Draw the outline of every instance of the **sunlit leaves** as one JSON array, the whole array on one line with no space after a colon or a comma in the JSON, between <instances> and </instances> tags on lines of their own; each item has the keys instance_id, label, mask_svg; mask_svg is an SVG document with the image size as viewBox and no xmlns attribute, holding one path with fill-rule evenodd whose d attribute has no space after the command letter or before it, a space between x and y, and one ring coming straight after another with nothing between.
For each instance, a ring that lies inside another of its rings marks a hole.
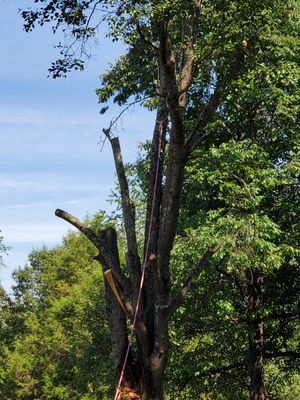
<instances>
[{"instance_id":1,"label":"sunlit leaves","mask_svg":"<svg viewBox=\"0 0 300 400\"><path fill-rule=\"evenodd\" d=\"M1 397L13 400L17 399L38 398L67 400L71 397L80 400L89 395L89 400L98 398L109 391L111 379L110 341L106 319L102 273L98 265L92 260L95 253L93 248L84 237L69 233L60 247L50 250L46 248L32 252L29 258L30 262L23 270L18 270L15 274L14 296L6 306L8 314L5 312L6 332L10 334L8 344L10 351L6 351L5 357L6 369L3 383L0 382ZM100 225L103 221L99 215L97 220Z\"/></svg>"}]
</instances>

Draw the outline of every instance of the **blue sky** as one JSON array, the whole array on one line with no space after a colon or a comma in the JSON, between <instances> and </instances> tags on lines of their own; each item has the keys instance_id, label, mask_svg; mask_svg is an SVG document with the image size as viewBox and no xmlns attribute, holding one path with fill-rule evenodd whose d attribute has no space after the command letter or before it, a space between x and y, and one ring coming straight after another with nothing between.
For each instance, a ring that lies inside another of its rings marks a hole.
<instances>
[{"instance_id":1,"label":"blue sky","mask_svg":"<svg viewBox=\"0 0 300 400\"><path fill-rule=\"evenodd\" d=\"M93 56L84 72L73 73L66 79L55 80L47 78L47 69L58 54L53 46L57 41L49 29L39 29L27 35L22 29L22 21L17 9L27 7L28 1L15 1L2 1L0 7L0 90L0 228L5 244L11 247L8 255L4 256L5 268L0 269L0 281L7 291L12 283L11 276L12 269L25 264L29 252L44 245L55 246L69 229L68 224L54 216L54 210L58 207L66 210L81 218L100 209L109 209L107 199L115 181L112 156L108 145L100 152L99 142L103 126L107 127L111 118L118 113L117 106L113 108L108 115L100 116L95 90L99 85L99 74L105 71L109 63L123 52L120 46L100 37L98 47L94 49ZM125 161L131 161L137 156L137 143L151 137L153 118L151 114L138 108L126 114L118 128Z\"/></svg>"}]
</instances>

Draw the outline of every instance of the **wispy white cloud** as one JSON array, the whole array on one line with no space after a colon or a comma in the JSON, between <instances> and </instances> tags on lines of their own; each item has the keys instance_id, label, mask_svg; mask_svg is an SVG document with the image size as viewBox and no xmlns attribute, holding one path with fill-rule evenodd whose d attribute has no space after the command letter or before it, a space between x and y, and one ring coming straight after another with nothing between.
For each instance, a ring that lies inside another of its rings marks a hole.
<instances>
[{"instance_id":1,"label":"wispy white cloud","mask_svg":"<svg viewBox=\"0 0 300 400\"><path fill-rule=\"evenodd\" d=\"M40 201L36 202L26 203L20 204L16 204L8 205L1 208L3 209L11 210L16 209L43 208L53 206L53 207L57 205L57 201ZM99 196L95 196L93 197L76 199L64 201L60 201L60 206L73 205L77 205L81 203L83 203L87 204L94 201L103 199Z\"/></svg>"},{"instance_id":2,"label":"wispy white cloud","mask_svg":"<svg viewBox=\"0 0 300 400\"><path fill-rule=\"evenodd\" d=\"M71 229L64 224L58 223L47 224L43 223L39 224L31 224L25 225L19 224L13 223L15 224L5 224L3 227L3 233L5 236L5 242L14 249L14 244L23 244L40 245L48 243L50 244L57 243L61 240L62 236L66 234L70 230Z\"/></svg>"},{"instance_id":3,"label":"wispy white cloud","mask_svg":"<svg viewBox=\"0 0 300 400\"><path fill-rule=\"evenodd\" d=\"M0 124L13 125L13 126L17 125L48 126L68 126L72 127L75 126L96 126L97 122L97 114L93 113L87 113L86 110L78 115L71 112L64 112L58 109L47 109L46 106L36 105L29 107L16 104L13 109L10 105L0 104Z\"/></svg>"},{"instance_id":4,"label":"wispy white cloud","mask_svg":"<svg viewBox=\"0 0 300 400\"><path fill-rule=\"evenodd\" d=\"M15 125L22 125L26 124L35 125L39 125L46 124L47 120L46 115L34 109L27 108L23 107L17 107L16 109L12 109L12 107L5 106L0 104L0 124ZM1 137L4 137L3 133Z\"/></svg>"},{"instance_id":5,"label":"wispy white cloud","mask_svg":"<svg viewBox=\"0 0 300 400\"><path fill-rule=\"evenodd\" d=\"M72 175L65 173L65 176L61 177L44 173L44 176L37 174L30 179L26 175L22 176L20 173L13 176L0 174L0 188L7 189L32 190L39 193L46 192L51 192L55 191L64 193L75 192L73 191L88 192L98 190L96 178L97 176L80 176L76 177L76 172ZM111 186L109 183L104 181L99 186L104 190Z\"/></svg>"}]
</instances>

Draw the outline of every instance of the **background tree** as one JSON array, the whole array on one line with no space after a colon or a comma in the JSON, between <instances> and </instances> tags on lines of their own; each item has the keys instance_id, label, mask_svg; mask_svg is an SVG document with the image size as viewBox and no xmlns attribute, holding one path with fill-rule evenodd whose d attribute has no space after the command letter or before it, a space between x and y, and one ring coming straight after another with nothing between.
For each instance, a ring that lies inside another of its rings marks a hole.
<instances>
[{"instance_id":1,"label":"background tree","mask_svg":"<svg viewBox=\"0 0 300 400\"><path fill-rule=\"evenodd\" d=\"M1 374L0 392L2 397L8 400L41 398L66 400L71 397L75 399L98 399L112 394L111 390L113 377L110 372L112 360L106 350L110 345L109 333L106 321L102 274L95 266L93 259L95 251L84 237L71 233L66 236L61 246L51 250L45 248L31 253L26 267L15 272L14 277L13 297L2 310L6 327L5 331L7 347L4 360L5 366ZM104 359L103 354L108 354Z\"/></svg>"},{"instance_id":2,"label":"background tree","mask_svg":"<svg viewBox=\"0 0 300 400\"><path fill-rule=\"evenodd\" d=\"M238 143L231 141L193 160L189 168L187 191L183 203L187 202L186 212L182 222L187 224L174 249L177 261L188 268L189 260L195 249L220 235L224 238L224 244L214 262L214 269L209 269L199 284L198 297L193 296L191 302L192 328L191 343L197 329L199 333L195 342L199 352L199 364L205 362L202 368L195 364L194 375L189 366L181 379L183 387L198 376L207 380L211 373L218 375L227 382L221 385L226 393L236 390L240 399L245 397L243 393L245 375L239 371L249 369L251 378L255 373L257 356L262 368L264 357L269 365L271 357L293 360L297 363L299 356L299 349L295 343L278 348L273 341L270 352L268 342L273 337L278 338L278 331L273 331L273 327L278 323L279 314L283 319L281 324L289 326L290 340L299 328L299 306L293 297L292 292L285 292L285 285L281 280L283 271L290 271L289 279L297 286L298 266L299 253L294 241L287 237L285 230L270 206L270 198L276 196L277 201L282 204L280 198L287 188L298 191L298 180L289 171L294 162L292 159L283 169L273 165L266 153L262 153L261 148L246 141ZM249 274L252 268L259 267L268 287L260 286L260 306L256 310L252 310L252 293L249 294ZM289 316L274 312L278 304L275 293L271 294L276 278L281 289L282 309L294 309ZM206 334L209 342L207 351L198 337ZM183 324L184 316L180 315L178 329L185 335ZM290 208L297 214L297 204L290 204ZM272 377L267 375L267 384L270 388ZM259 347L253 348L253 340L256 339ZM197 314L197 307L201 307L202 301L201 315ZM210 364L212 369L205 367L205 363ZM212 387L217 378L213 375ZM252 378L252 388L257 381ZM205 208L197 207L197 201ZM264 323L268 327L264 334ZM273 300L277 305L273 309ZM260 370L261 378L263 382L262 370ZM187 365L186 359L182 365ZM257 324L260 329L257 333Z\"/></svg>"}]
</instances>

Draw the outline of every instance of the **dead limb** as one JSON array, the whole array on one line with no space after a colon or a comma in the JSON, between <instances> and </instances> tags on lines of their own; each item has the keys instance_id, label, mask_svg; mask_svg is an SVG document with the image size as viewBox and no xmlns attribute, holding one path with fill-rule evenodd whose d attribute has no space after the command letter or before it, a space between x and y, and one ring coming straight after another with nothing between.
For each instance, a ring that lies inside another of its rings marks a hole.
<instances>
[{"instance_id":1,"label":"dead limb","mask_svg":"<svg viewBox=\"0 0 300 400\"><path fill-rule=\"evenodd\" d=\"M140 269L141 265L137 247L136 230L136 224L135 207L130 198L129 187L122 158L120 143L118 137L112 137L109 130L103 129L103 131L110 142L114 158L116 171L120 190L122 207L125 231L126 235L128 256L127 255L128 268L134 288L137 287L140 276Z\"/></svg>"},{"instance_id":2,"label":"dead limb","mask_svg":"<svg viewBox=\"0 0 300 400\"><path fill-rule=\"evenodd\" d=\"M105 270L107 269L111 269L118 283L127 296L129 296L131 292L131 286L129 281L121 269L119 260L117 244L117 238L116 231L112 228L107 228L101 231L97 234L90 229L87 225L72 215L65 211L60 209L55 210L55 215L63 219L68 222L75 227L87 237L95 246L99 250L99 255L94 258L108 266Z\"/></svg>"}]
</instances>

